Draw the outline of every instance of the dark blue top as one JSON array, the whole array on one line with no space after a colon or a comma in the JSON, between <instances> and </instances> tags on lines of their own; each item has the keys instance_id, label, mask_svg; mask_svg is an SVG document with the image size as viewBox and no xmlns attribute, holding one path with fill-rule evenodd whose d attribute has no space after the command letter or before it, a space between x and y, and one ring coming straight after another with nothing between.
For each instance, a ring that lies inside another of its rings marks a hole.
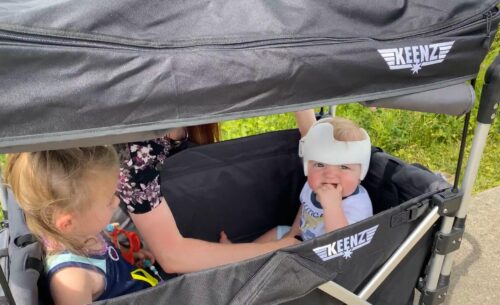
<instances>
[{"instance_id":1,"label":"dark blue top","mask_svg":"<svg viewBox=\"0 0 500 305\"><path fill-rule=\"evenodd\" d=\"M46 256L45 265L49 282L50 283L51 277L58 271L67 267L78 267L99 272L105 277L105 287L103 293L95 300L102 300L111 298L134 292L152 286L146 282L139 280L132 279L131 272L137 269L126 261L121 255L120 251L108 243L106 253L99 255L92 255L87 257L78 255L65 251Z\"/></svg>"}]
</instances>

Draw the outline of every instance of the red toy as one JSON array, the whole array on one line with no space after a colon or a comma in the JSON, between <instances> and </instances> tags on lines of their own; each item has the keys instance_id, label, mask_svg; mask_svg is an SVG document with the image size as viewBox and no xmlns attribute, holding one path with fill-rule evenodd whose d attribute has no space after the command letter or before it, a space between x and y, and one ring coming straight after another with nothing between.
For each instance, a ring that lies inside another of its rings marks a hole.
<instances>
[{"instance_id":1,"label":"red toy","mask_svg":"<svg viewBox=\"0 0 500 305\"><path fill-rule=\"evenodd\" d=\"M141 243L139 238L135 232L128 231L121 229L117 223L107 225L106 230L114 245L120 250L123 257L126 261L133 265L135 264L135 260L134 253L140 251L141 247ZM128 249L125 247L121 248L118 238L121 233L127 238L129 245Z\"/></svg>"}]
</instances>

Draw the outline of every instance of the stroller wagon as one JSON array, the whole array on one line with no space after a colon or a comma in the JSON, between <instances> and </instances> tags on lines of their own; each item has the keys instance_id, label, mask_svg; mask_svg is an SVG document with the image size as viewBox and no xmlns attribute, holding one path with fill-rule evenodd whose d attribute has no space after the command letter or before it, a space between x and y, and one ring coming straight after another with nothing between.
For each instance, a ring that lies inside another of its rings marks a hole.
<instances>
[{"instance_id":1,"label":"stroller wagon","mask_svg":"<svg viewBox=\"0 0 500 305\"><path fill-rule=\"evenodd\" d=\"M365 1L190 1L112 1L37 0L0 2L0 149L2 153L116 143L159 137L169 128L311 108L323 105L364 101L370 105L458 115L466 113L467 122L475 96L467 81L474 79L494 37L499 19L496 1L384 0L367 7ZM498 105L500 70L498 59L487 72L473 145L460 191L458 170L453 187L423 167L410 165L373 147L369 173L363 184L370 194L376 216L298 245L235 264L178 276L157 287L95 303L99 304L411 304L415 286L422 290L421 304L440 304L445 298L454 252L459 247L464 228L467 205L487 135ZM222 228L236 241L249 241L277 224L290 223L298 207L298 191L304 180L297 155L298 131L283 131L188 149L166 160L162 175L162 189L183 235L215 241ZM23 216L7 189L0 198L5 205L1 243L3 304L45 304L43 280L40 245L23 225Z\"/></svg>"}]
</instances>

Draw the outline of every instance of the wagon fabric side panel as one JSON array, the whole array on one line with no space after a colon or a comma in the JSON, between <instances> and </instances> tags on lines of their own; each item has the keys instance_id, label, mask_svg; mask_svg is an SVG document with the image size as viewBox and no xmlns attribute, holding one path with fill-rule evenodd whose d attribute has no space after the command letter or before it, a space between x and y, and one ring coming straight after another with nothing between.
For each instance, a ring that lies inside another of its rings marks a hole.
<instances>
[{"instance_id":1,"label":"wagon fabric side panel","mask_svg":"<svg viewBox=\"0 0 500 305\"><path fill-rule=\"evenodd\" d=\"M283 132L275 132L192 148L174 155L166 160L161 175L162 192L175 218L180 231L186 237L194 237L215 242L219 242L220 232L224 230L230 239L235 242L249 241L253 240L278 224L292 224L300 204L299 199L301 188L305 181L301 162L298 156L298 143L300 136L297 130Z\"/></svg>"},{"instance_id":2,"label":"wagon fabric side panel","mask_svg":"<svg viewBox=\"0 0 500 305\"><path fill-rule=\"evenodd\" d=\"M399 246L414 229L419 221L405 221L404 215L408 215L408 210L449 185L431 172L406 163L373 148L372 162L365 186L381 195L372 197L375 210L381 211L371 218L304 243L239 263L179 276L157 287L112 300L103 301L97 304L169 303L180 304L281 304L337 304L331 298L313 289L330 279L353 291L358 291ZM162 176L162 189L182 233L190 237L217 241L220 231L224 230L237 241L249 241L278 224L291 223L297 208L298 193L304 182L301 162L297 156L298 132L293 130L272 133L192 148L177 154L166 160ZM375 293L371 300L375 304L405 304L410 298L430 247L431 230L398 268Z\"/></svg>"},{"instance_id":3,"label":"wagon fabric side panel","mask_svg":"<svg viewBox=\"0 0 500 305\"><path fill-rule=\"evenodd\" d=\"M332 280L353 291L360 287L388 258L404 240L415 226L412 222L390 229L390 220L393 215L400 213L404 210L404 206L394 208L375 217L302 244L239 263L180 276L150 289L117 298L94 303L98 304L163 304L167 303L180 304L279 304L302 297L326 281ZM406 290L388 291L380 299L407 300L412 293L416 277L405 284L402 280L398 285ZM413 274L419 274L423 261L422 254L417 260L412 258L407 266ZM298 300L290 304L309 304L318 297L314 293ZM348 254L348 245L359 247ZM337 304L329 298L322 298L329 301L320 304ZM425 247L427 253L429 244L420 244ZM379 302L374 299L374 304L389 304ZM324 247L334 247L329 250ZM404 274L407 281L408 274ZM406 304L397 302L392 304Z\"/></svg>"}]
</instances>

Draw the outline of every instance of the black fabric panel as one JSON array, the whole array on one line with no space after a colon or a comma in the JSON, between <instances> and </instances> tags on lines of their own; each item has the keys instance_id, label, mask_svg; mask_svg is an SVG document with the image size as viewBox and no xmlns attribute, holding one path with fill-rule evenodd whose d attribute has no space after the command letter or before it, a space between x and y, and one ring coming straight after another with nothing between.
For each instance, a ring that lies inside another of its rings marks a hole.
<instances>
[{"instance_id":1,"label":"black fabric panel","mask_svg":"<svg viewBox=\"0 0 500 305\"><path fill-rule=\"evenodd\" d=\"M367 301L375 305L400 305L413 304L414 290L417 285L418 278L420 276L430 254L430 250L432 247L434 235L438 228L434 226L423 237L390 275Z\"/></svg>"},{"instance_id":2,"label":"black fabric panel","mask_svg":"<svg viewBox=\"0 0 500 305\"><path fill-rule=\"evenodd\" d=\"M373 148L370 163L370 167L366 177L362 183L370 195L374 209L374 214L395 206L426 193L442 190L450 187L451 185L427 169L423 166L419 164L412 165L405 162L384 152L379 148Z\"/></svg>"},{"instance_id":3,"label":"black fabric panel","mask_svg":"<svg viewBox=\"0 0 500 305\"><path fill-rule=\"evenodd\" d=\"M334 37L346 39L356 37L363 32L366 36L382 39L389 39L410 33L427 32L451 22L457 23L482 12L495 4L494 0L475 1L471 0L460 0L441 2L430 0L408 1L379 1L377 6L369 6L363 1L352 1L341 4L333 0L317 2L298 1L270 3L264 0L250 2L243 0L220 1L174 0L144 3L136 0L112 0L104 2L97 0L89 0L84 3L74 0L56 1L14 1L2 2L0 13L1 29L20 30L30 33L38 33L56 37L68 37L86 39L97 42L106 41L132 45L141 45L154 47L165 46L181 46L193 41L210 42L220 42L222 37L255 39L259 37Z\"/></svg>"},{"instance_id":4,"label":"black fabric panel","mask_svg":"<svg viewBox=\"0 0 500 305\"><path fill-rule=\"evenodd\" d=\"M305 179L301 163L297 155L299 135L298 130L284 132L272 133L204 146L194 147L168 158L161 173L162 191L177 222L180 232L187 237L194 237L211 241L218 241L221 230L225 231L232 241L249 241L254 239L279 224L292 224L299 205L299 194Z\"/></svg>"},{"instance_id":5,"label":"black fabric panel","mask_svg":"<svg viewBox=\"0 0 500 305\"><path fill-rule=\"evenodd\" d=\"M40 276L40 273L31 268L27 269L30 265L31 259L41 259L42 255L41 245L37 241L23 244L21 248L14 241L19 237L32 235L26 225L23 212L16 202L12 192L8 191L8 195L9 227L10 233L9 256L10 257L8 279L11 290L17 304L36 305L38 302L38 295L37 282Z\"/></svg>"},{"instance_id":6,"label":"black fabric panel","mask_svg":"<svg viewBox=\"0 0 500 305\"><path fill-rule=\"evenodd\" d=\"M369 173L363 184L368 188L376 210L382 211L374 217L288 249L241 263L179 277L170 281L163 290L135 295L126 301L157 299L190 304L271 304L292 302L289 304L336 304L321 292L310 291L325 280L333 280L356 292L379 268L413 230L418 222L400 224L392 228L391 220L393 216L399 214L439 190L449 187L447 183L426 169L410 165L374 147ZM285 219L289 223L293 220L298 203L298 194L304 182L302 164L297 156L298 132L293 129L188 149L166 160L162 176L162 190L167 199L182 233L187 236L217 241L221 230L225 230L237 240L247 240L257 236ZM407 302L430 247L428 241L417 245L416 252L401 265L401 272L395 272L386 282L405 281L400 286L401 290L393 293L382 286L380 295L374 298L374 304L386 304L386 299L401 305ZM356 250L348 260L341 257L323 262L311 249L337 241L378 224L375 236L370 244ZM201 292L211 285L218 287L215 291ZM189 302L181 297L189 295ZM284 213L285 218L279 218L280 213ZM116 304L110 300L105 304ZM284 201L281 194L287 194Z\"/></svg>"},{"instance_id":7,"label":"black fabric panel","mask_svg":"<svg viewBox=\"0 0 500 305\"><path fill-rule=\"evenodd\" d=\"M384 263L418 225L418 221L391 226L391 219L448 185L430 172L405 163L374 148L372 167L366 182L371 188L393 184L396 202L409 196L414 198L379 213L373 217L297 245L238 263L179 276L152 288L128 295L95 303L102 304L338 304L323 294L313 289L327 280L332 280L356 293ZM298 204L298 194L304 181L302 165L297 155L298 130L288 130L188 149L168 159L162 172L162 190L166 196L182 233L189 236L217 241L221 229L238 240L252 239L268 229L282 222L292 223ZM405 304L411 298L414 285L425 263L431 245L430 232L374 294L371 300L375 304ZM14 265L22 261L24 268L27 255L41 256L39 243L32 243L23 248L11 244L10 250L13 272L9 280L15 296L19 289L32 292L21 297L28 304L36 304L36 290L34 284L39 276L32 271L28 272ZM344 242L370 228L374 235L363 235L365 243L348 255L344 252L332 259L323 261L313 249ZM13 222L23 224L22 215L9 193L9 213L14 236L21 236L29 233L24 226L13 226ZM50 302L50 298L41 294L42 302ZM389 169L379 164L394 164ZM385 192L390 192L391 188L385 186Z\"/></svg>"},{"instance_id":8,"label":"black fabric panel","mask_svg":"<svg viewBox=\"0 0 500 305\"><path fill-rule=\"evenodd\" d=\"M381 266L415 228L418 222L407 223L395 228L390 228L390 220L393 215L412 206L410 202L383 212L371 218L303 243L278 251L239 263L180 276L156 287L121 297L94 303L98 304L208 304L251 304L260 305L285 303L297 299L299 300L289 304L337 304L315 292L307 294L327 280L332 280L353 291L360 289L362 284ZM333 243L377 225L377 229L371 242L353 252L350 258L338 257L324 262L311 249ZM392 300L403 294L406 299L413 289L402 291L388 289L382 298ZM407 268L411 268L411 273L418 274L423 263L412 256L408 261ZM429 249L422 246L421 253L427 253ZM415 279L410 280L408 276L404 279L413 283Z\"/></svg>"},{"instance_id":9,"label":"black fabric panel","mask_svg":"<svg viewBox=\"0 0 500 305\"><path fill-rule=\"evenodd\" d=\"M84 3L69 0L53 2L43 0L26 2L19 0L0 3L0 87L2 91L0 102L0 152L33 149L32 144L50 143L52 148L78 145L77 139L88 145L104 137L109 142L124 141L124 135L168 128L300 109L321 105L327 100L343 103L395 96L439 88L463 82L475 76L497 28L499 13L487 19L483 14L498 1L429 1L380 1L375 8L361 1L337 2L305 1L294 3L260 1L250 4L245 1L199 2L160 1L144 3L136 0L102 2L95 0ZM452 41L454 45L441 63L423 66L416 74L408 68L391 70L378 50L419 46Z\"/></svg>"}]
</instances>

